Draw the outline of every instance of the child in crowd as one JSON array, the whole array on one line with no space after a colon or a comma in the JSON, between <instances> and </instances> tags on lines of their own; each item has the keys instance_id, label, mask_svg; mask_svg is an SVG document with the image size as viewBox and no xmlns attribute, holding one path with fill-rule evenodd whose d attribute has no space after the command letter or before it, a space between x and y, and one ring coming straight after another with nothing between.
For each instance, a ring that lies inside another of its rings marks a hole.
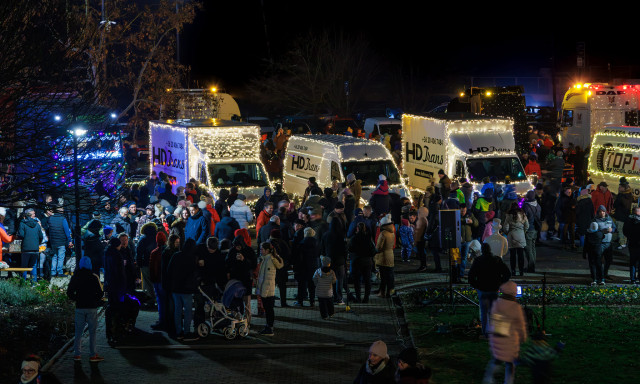
<instances>
[{"instance_id":1,"label":"child in crowd","mask_svg":"<svg viewBox=\"0 0 640 384\"><path fill-rule=\"evenodd\" d=\"M334 315L333 292L333 286L337 280L335 273L330 267L331 265L331 258L322 255L321 260L322 266L315 271L313 278L314 283L316 287L316 294L318 298L320 312L323 319L327 320Z\"/></svg>"},{"instance_id":2,"label":"child in crowd","mask_svg":"<svg viewBox=\"0 0 640 384\"><path fill-rule=\"evenodd\" d=\"M401 219L402 224L399 230L400 238L402 246L401 256L403 262L409 262L413 252L414 236L414 228L410 224L408 219Z\"/></svg>"}]
</instances>

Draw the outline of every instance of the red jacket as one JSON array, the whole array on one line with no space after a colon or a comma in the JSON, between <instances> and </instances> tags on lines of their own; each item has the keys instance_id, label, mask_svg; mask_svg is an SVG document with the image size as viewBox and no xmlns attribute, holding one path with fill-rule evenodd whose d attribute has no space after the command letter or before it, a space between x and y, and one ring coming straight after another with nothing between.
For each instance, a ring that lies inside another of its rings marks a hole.
<instances>
[{"instance_id":1,"label":"red jacket","mask_svg":"<svg viewBox=\"0 0 640 384\"><path fill-rule=\"evenodd\" d=\"M531 175L535 173L539 176L542 176L540 164L536 162L538 161L530 160L529 161L527 165L526 164L525 171L526 175Z\"/></svg>"},{"instance_id":2,"label":"red jacket","mask_svg":"<svg viewBox=\"0 0 640 384\"><path fill-rule=\"evenodd\" d=\"M150 255L149 260L150 279L152 283L161 283L161 263L162 253L165 247L164 246L166 243L167 239L166 235L162 232L158 232L156 236L156 240L158 247L153 250Z\"/></svg>"},{"instance_id":3,"label":"red jacket","mask_svg":"<svg viewBox=\"0 0 640 384\"><path fill-rule=\"evenodd\" d=\"M6 244L10 243L14 240L14 236L9 236L4 229L0 227L0 241L2 244ZM0 245L0 261L2 261L2 248Z\"/></svg>"},{"instance_id":4,"label":"red jacket","mask_svg":"<svg viewBox=\"0 0 640 384\"><path fill-rule=\"evenodd\" d=\"M272 215L263 210L259 215L256 221L256 240L258 237L259 231L262 226L268 223Z\"/></svg>"},{"instance_id":5,"label":"red jacket","mask_svg":"<svg viewBox=\"0 0 640 384\"><path fill-rule=\"evenodd\" d=\"M211 214L210 233L211 236L214 236L215 229L216 223L220 222L220 218L216 210L209 204L207 204L206 208L209 213Z\"/></svg>"},{"instance_id":6,"label":"red jacket","mask_svg":"<svg viewBox=\"0 0 640 384\"><path fill-rule=\"evenodd\" d=\"M598 209L601 204L606 208L607 214L610 214L613 207L613 198L611 192L608 190L604 193L601 192L599 188L598 188L591 193L592 200L594 207L594 213L597 214Z\"/></svg>"}]
</instances>

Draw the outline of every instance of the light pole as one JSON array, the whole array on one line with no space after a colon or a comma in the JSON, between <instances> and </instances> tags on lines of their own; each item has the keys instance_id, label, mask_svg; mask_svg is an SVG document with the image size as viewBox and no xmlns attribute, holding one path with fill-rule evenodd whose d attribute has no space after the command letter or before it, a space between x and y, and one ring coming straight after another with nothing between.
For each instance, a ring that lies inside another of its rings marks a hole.
<instances>
[{"instance_id":1,"label":"light pole","mask_svg":"<svg viewBox=\"0 0 640 384\"><path fill-rule=\"evenodd\" d=\"M86 130L80 127L77 127L72 130L73 140L73 151L74 155L73 162L73 168L75 187L74 185L75 193L74 203L75 211L75 238L76 268L79 264L79 261L82 255L81 230L79 213L80 215L80 201L79 180L78 157L78 138L86 134Z\"/></svg>"}]
</instances>

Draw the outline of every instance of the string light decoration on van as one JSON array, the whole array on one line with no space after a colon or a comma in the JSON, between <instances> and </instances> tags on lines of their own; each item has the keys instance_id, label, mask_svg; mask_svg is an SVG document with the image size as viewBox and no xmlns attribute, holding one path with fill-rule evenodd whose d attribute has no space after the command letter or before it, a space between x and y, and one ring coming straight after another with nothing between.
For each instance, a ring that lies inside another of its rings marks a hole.
<instances>
[{"instance_id":1,"label":"string light decoration on van","mask_svg":"<svg viewBox=\"0 0 640 384\"><path fill-rule=\"evenodd\" d=\"M640 129L629 127L620 127L616 129L603 129L595 134L592 143L588 167L589 177L596 179L604 179L615 180L624 176L631 184L640 184L640 144L635 144L622 142L612 143L604 143L596 144L607 138L620 139L627 139L630 137L640 137ZM608 172L607 169L623 170L625 172ZM619 164L614 168L616 160Z\"/></svg>"}]
</instances>

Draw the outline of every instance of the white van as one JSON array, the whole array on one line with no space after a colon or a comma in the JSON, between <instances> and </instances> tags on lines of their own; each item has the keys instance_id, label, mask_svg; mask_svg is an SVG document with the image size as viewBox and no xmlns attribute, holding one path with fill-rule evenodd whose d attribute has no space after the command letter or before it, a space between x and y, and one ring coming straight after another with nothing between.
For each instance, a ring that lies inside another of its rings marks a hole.
<instances>
[{"instance_id":1,"label":"white van","mask_svg":"<svg viewBox=\"0 0 640 384\"><path fill-rule=\"evenodd\" d=\"M621 177L625 177L630 184L636 198L640 197L640 127L618 126L610 126L608 125L596 132L592 141L588 167L589 176L594 183L596 185L604 181L609 185L609 189L616 193L618 184Z\"/></svg>"},{"instance_id":2,"label":"white van","mask_svg":"<svg viewBox=\"0 0 640 384\"><path fill-rule=\"evenodd\" d=\"M377 135L381 136L385 134L393 135L402 129L402 124L401 120L395 119L386 118L378 117L374 117L365 119L364 128L367 138L369 138L374 131Z\"/></svg>"},{"instance_id":3,"label":"white van","mask_svg":"<svg viewBox=\"0 0 640 384\"><path fill-rule=\"evenodd\" d=\"M409 196L408 190L405 185L390 153L380 142L340 135L292 135L288 142L283 171L283 187L286 192L303 197L309 177L315 177L320 188L330 187L333 180L345 181L348 174L352 173L362 181L362 199L368 201L377 184L379 174L386 175L390 190L394 190L401 196Z\"/></svg>"}]
</instances>

